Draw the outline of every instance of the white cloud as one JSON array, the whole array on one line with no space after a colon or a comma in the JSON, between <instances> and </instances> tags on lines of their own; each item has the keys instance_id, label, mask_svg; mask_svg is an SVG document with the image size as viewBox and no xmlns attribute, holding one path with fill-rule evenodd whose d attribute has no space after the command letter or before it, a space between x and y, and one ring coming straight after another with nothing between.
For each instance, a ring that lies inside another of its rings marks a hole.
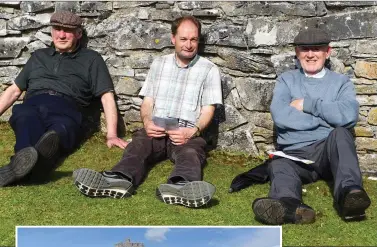
<instances>
[{"instance_id":1,"label":"white cloud","mask_svg":"<svg viewBox=\"0 0 377 247\"><path fill-rule=\"evenodd\" d=\"M148 229L145 234L145 238L151 241L161 242L165 240L166 240L166 233L170 231L170 229L168 228L151 228L153 229Z\"/></svg>"}]
</instances>

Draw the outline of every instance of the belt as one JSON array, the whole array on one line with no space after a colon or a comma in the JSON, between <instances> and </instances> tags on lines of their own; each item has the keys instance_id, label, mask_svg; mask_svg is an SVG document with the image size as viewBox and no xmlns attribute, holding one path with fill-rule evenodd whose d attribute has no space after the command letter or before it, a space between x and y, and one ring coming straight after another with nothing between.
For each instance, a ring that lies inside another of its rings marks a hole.
<instances>
[{"instance_id":1,"label":"belt","mask_svg":"<svg viewBox=\"0 0 377 247\"><path fill-rule=\"evenodd\" d=\"M48 89L41 89L43 90L38 90L26 93L25 99L28 99L37 95L46 94L54 96L57 96L65 99L76 106L76 107L78 106L77 103L72 97L62 93L58 92L54 90Z\"/></svg>"}]
</instances>

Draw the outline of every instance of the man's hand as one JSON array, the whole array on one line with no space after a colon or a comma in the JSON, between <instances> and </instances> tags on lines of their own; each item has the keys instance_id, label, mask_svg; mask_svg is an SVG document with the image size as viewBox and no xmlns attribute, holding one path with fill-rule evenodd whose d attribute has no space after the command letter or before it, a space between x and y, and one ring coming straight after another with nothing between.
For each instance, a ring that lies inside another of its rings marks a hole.
<instances>
[{"instance_id":1,"label":"man's hand","mask_svg":"<svg viewBox=\"0 0 377 247\"><path fill-rule=\"evenodd\" d=\"M123 140L124 139L119 138L116 136L107 136L107 140L106 143L109 149L110 148L113 146L116 146L122 149L124 149L128 144L129 143Z\"/></svg>"},{"instance_id":2,"label":"man's hand","mask_svg":"<svg viewBox=\"0 0 377 247\"><path fill-rule=\"evenodd\" d=\"M294 107L295 108L300 111L303 111L303 107L304 99L295 99L297 100L293 100L290 104L290 106Z\"/></svg>"},{"instance_id":3,"label":"man's hand","mask_svg":"<svg viewBox=\"0 0 377 247\"><path fill-rule=\"evenodd\" d=\"M167 131L167 135L168 134L170 139L174 145L182 145L184 144L196 133L197 129L198 128L192 128L183 127L173 130Z\"/></svg>"},{"instance_id":4,"label":"man's hand","mask_svg":"<svg viewBox=\"0 0 377 247\"><path fill-rule=\"evenodd\" d=\"M152 120L150 120L145 123L144 122L144 127L148 136L150 137L159 138L157 137L162 137L166 136L166 133L164 128L157 126L156 126Z\"/></svg>"}]
</instances>

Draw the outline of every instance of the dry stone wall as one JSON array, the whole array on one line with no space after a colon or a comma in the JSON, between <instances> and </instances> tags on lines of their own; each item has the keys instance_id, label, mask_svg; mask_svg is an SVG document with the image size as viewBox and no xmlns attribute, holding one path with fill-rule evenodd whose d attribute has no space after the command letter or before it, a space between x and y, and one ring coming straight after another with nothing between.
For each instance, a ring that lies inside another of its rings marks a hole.
<instances>
[{"instance_id":1,"label":"dry stone wall","mask_svg":"<svg viewBox=\"0 0 377 247\"><path fill-rule=\"evenodd\" d=\"M356 86L357 98L360 103L360 119L355 129L356 143L363 172L377 172L377 20L377 1L362 2L358 1L318 2L192 2L157 1L127 2L97 2L89 1L51 2L47 1L35 2L18 1L8 2L1 1L0 6L0 90L3 90L11 84L33 51L50 45L51 39L48 24L51 13L60 10L69 10L77 13L83 18L89 40L88 46L101 54L107 63L116 88L118 106L124 121L130 129L140 121L139 113L141 100L137 95L142 85L153 57L173 52L170 40L170 22L177 17L186 14L194 15L202 21L204 41L201 53L220 67L222 76L224 107L217 109L216 121L219 125L211 129L213 144L219 148L243 151L258 155L274 147L274 129L269 110L269 106L276 77L281 73L296 66L292 44L293 39L300 29L306 26L320 26L331 34L333 50L330 66L332 70L348 75ZM1 119L7 120L10 110Z\"/></svg>"}]
</instances>

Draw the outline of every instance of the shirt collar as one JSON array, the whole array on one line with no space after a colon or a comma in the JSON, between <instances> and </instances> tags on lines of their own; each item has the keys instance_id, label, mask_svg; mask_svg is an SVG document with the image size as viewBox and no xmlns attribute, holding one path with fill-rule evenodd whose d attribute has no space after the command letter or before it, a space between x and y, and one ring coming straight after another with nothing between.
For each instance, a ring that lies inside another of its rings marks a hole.
<instances>
[{"instance_id":1,"label":"shirt collar","mask_svg":"<svg viewBox=\"0 0 377 247\"><path fill-rule=\"evenodd\" d=\"M176 52L173 57L174 61L177 66L178 67L182 68L186 68L193 67L198 60L199 60L200 57L197 53L195 56L190 62L188 65L184 66L183 67L179 65L177 60L176 57Z\"/></svg>"},{"instance_id":2,"label":"shirt collar","mask_svg":"<svg viewBox=\"0 0 377 247\"><path fill-rule=\"evenodd\" d=\"M80 50L81 50L81 46L80 42L78 42L75 48L72 52L64 52L61 54L66 54L72 58L76 57ZM52 44L50 48L49 53L52 57L56 52L57 54L57 52L53 43Z\"/></svg>"},{"instance_id":3,"label":"shirt collar","mask_svg":"<svg viewBox=\"0 0 377 247\"><path fill-rule=\"evenodd\" d=\"M325 76L326 72L326 70L324 66L321 71L313 75L310 75L304 72L306 77L313 78L318 78L316 79L323 78Z\"/></svg>"}]
</instances>

